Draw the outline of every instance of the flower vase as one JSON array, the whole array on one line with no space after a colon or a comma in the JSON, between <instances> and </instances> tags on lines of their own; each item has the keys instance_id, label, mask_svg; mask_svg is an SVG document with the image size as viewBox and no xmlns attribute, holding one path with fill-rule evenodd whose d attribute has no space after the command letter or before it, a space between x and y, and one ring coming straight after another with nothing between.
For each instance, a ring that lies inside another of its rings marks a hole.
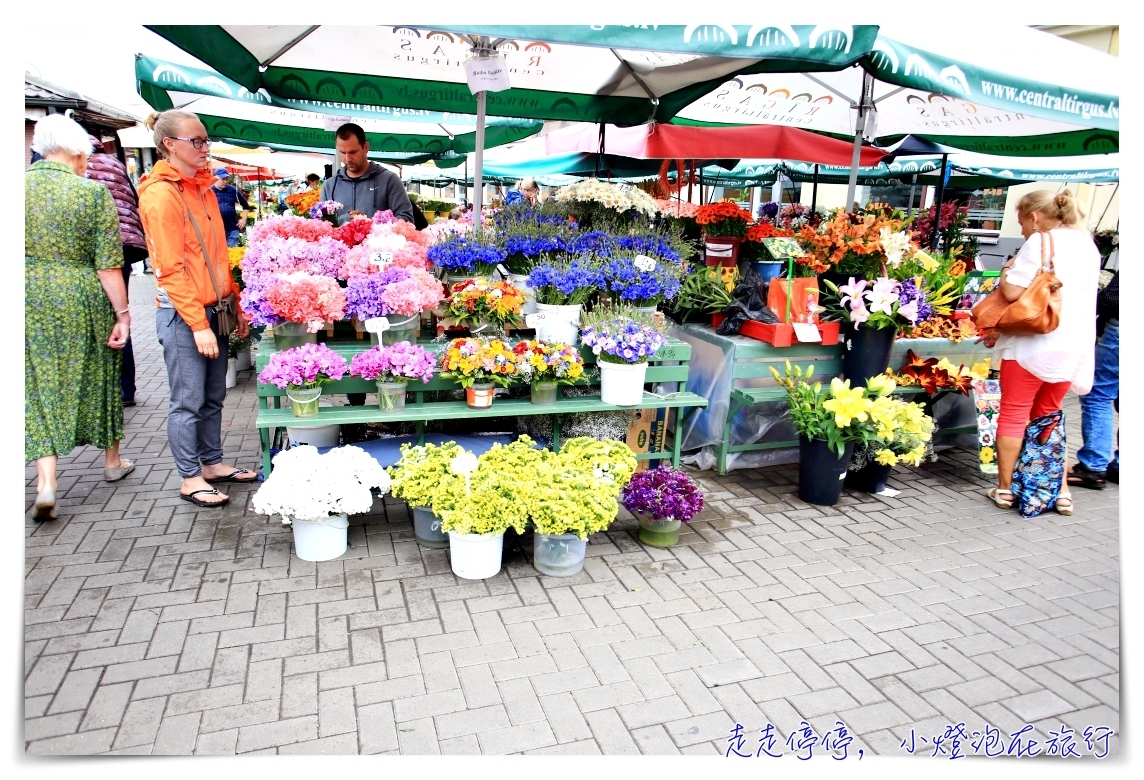
<instances>
[{"instance_id":1,"label":"flower vase","mask_svg":"<svg viewBox=\"0 0 1144 780\"><path fill-rule=\"evenodd\" d=\"M558 396L558 385L555 381L547 382L536 382L531 385L531 403L534 405L552 405L556 403Z\"/></svg>"},{"instance_id":2,"label":"flower vase","mask_svg":"<svg viewBox=\"0 0 1144 780\"><path fill-rule=\"evenodd\" d=\"M411 506L416 540L422 546L435 549L446 548L450 546L448 535L441 528L441 520L435 514L430 507L416 506Z\"/></svg>"},{"instance_id":3,"label":"flower vase","mask_svg":"<svg viewBox=\"0 0 1144 780\"><path fill-rule=\"evenodd\" d=\"M287 390L287 396L290 400L292 412L294 417L304 418L317 416L319 412L319 402L322 392L322 387L307 388L290 386Z\"/></svg>"},{"instance_id":4,"label":"flower vase","mask_svg":"<svg viewBox=\"0 0 1144 780\"><path fill-rule=\"evenodd\" d=\"M847 471L844 481L844 487L873 494L879 493L886 489L888 479L892 470L891 466L872 461L860 469Z\"/></svg>"},{"instance_id":5,"label":"flower vase","mask_svg":"<svg viewBox=\"0 0 1144 780\"><path fill-rule=\"evenodd\" d=\"M455 575L464 579L480 580L495 576L501 570L504 531L486 534L464 534L448 531L451 569Z\"/></svg>"},{"instance_id":6,"label":"flower vase","mask_svg":"<svg viewBox=\"0 0 1144 780\"><path fill-rule=\"evenodd\" d=\"M405 409L406 401L407 387L405 382L389 382L377 381L378 390L379 408L383 411L401 411Z\"/></svg>"},{"instance_id":7,"label":"flower vase","mask_svg":"<svg viewBox=\"0 0 1144 780\"><path fill-rule=\"evenodd\" d=\"M336 559L345 553L348 547L348 518L346 513L323 518L309 519L292 518L291 523L294 541L295 552L300 559L307 561L318 562Z\"/></svg>"},{"instance_id":8,"label":"flower vase","mask_svg":"<svg viewBox=\"0 0 1144 780\"><path fill-rule=\"evenodd\" d=\"M844 341L842 359L842 378L849 379L851 387L865 387L868 379L884 373L889 364L896 331L895 327L871 328L861 324L856 329L851 325L844 323L842 335Z\"/></svg>"},{"instance_id":9,"label":"flower vase","mask_svg":"<svg viewBox=\"0 0 1144 780\"><path fill-rule=\"evenodd\" d=\"M614 363L601 360L597 365L600 371L601 400L606 404L618 406L636 406L643 400L643 391L648 363L644 362L631 364L627 363Z\"/></svg>"},{"instance_id":10,"label":"flower vase","mask_svg":"<svg viewBox=\"0 0 1144 780\"><path fill-rule=\"evenodd\" d=\"M277 350L281 351L300 346L307 343L316 344L318 334L309 332L305 323L284 322L273 326L274 343Z\"/></svg>"},{"instance_id":11,"label":"flower vase","mask_svg":"<svg viewBox=\"0 0 1144 780\"><path fill-rule=\"evenodd\" d=\"M387 346L403 342L416 343L420 328L420 312L411 316L392 315L388 318L389 322L389 328L381 333L381 344Z\"/></svg>"},{"instance_id":12,"label":"flower vase","mask_svg":"<svg viewBox=\"0 0 1144 780\"><path fill-rule=\"evenodd\" d=\"M799 480L798 497L807 503L824 506L834 506L839 500L854 446L853 442L846 442L841 458L829 447L829 443L824 439L808 439L800 434L799 441Z\"/></svg>"},{"instance_id":13,"label":"flower vase","mask_svg":"<svg viewBox=\"0 0 1144 780\"><path fill-rule=\"evenodd\" d=\"M581 540L577 534L548 535L550 534L534 533L533 565L535 569L545 575L557 577L572 577L583 570L587 540Z\"/></svg>"},{"instance_id":14,"label":"flower vase","mask_svg":"<svg viewBox=\"0 0 1144 780\"><path fill-rule=\"evenodd\" d=\"M680 535L681 521L673 518L656 519L647 515L638 515L639 531L638 537L642 543L655 547L669 547L677 543Z\"/></svg>"},{"instance_id":15,"label":"flower vase","mask_svg":"<svg viewBox=\"0 0 1144 780\"><path fill-rule=\"evenodd\" d=\"M736 267L738 262L740 246L744 238L733 236L704 236L706 265L710 267L721 266L727 268Z\"/></svg>"},{"instance_id":16,"label":"flower vase","mask_svg":"<svg viewBox=\"0 0 1144 780\"><path fill-rule=\"evenodd\" d=\"M537 340L553 343L564 343L574 346L579 346L579 336L581 305L555 305L536 303L537 315L543 315L536 327Z\"/></svg>"},{"instance_id":17,"label":"flower vase","mask_svg":"<svg viewBox=\"0 0 1144 780\"><path fill-rule=\"evenodd\" d=\"M465 388L466 398L466 403L471 408L482 409L491 407L495 394L496 389L493 383L476 383Z\"/></svg>"}]
</instances>

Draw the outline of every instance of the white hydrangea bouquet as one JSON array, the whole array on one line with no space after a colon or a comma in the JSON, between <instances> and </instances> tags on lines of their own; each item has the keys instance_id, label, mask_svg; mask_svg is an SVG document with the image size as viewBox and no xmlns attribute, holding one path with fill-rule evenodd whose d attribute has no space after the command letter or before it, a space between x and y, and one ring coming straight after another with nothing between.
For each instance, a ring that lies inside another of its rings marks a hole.
<instances>
[{"instance_id":1,"label":"white hydrangea bouquet","mask_svg":"<svg viewBox=\"0 0 1144 780\"><path fill-rule=\"evenodd\" d=\"M646 217L654 216L658 210L653 197L637 187L608 183L592 178L560 188L554 197L559 201L576 201L595 204L616 212L620 215L627 215L634 211Z\"/></svg>"},{"instance_id":2,"label":"white hydrangea bouquet","mask_svg":"<svg viewBox=\"0 0 1144 780\"><path fill-rule=\"evenodd\" d=\"M376 488L383 494L390 489L390 477L376 460L362 449L354 446L338 447L321 456L314 446L304 445L280 452L274 459L274 469L253 498L253 508L260 514L281 515L284 524L289 524L292 518L315 520L338 514L359 514L369 512L373 504L372 488Z\"/></svg>"}]
</instances>

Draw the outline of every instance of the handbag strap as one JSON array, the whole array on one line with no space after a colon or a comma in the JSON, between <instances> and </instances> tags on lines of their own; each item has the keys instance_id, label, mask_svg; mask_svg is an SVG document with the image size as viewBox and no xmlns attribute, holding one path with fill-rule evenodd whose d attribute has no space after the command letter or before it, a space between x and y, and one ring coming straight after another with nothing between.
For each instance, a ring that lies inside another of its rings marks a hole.
<instances>
[{"instance_id":1,"label":"handbag strap","mask_svg":"<svg viewBox=\"0 0 1144 780\"><path fill-rule=\"evenodd\" d=\"M222 303L223 299L213 266L213 263L199 227L189 207L181 188L177 186L172 182L171 187L176 190L184 204L186 214L190 221L204 254L208 271L216 296L216 306Z\"/></svg>"},{"instance_id":2,"label":"handbag strap","mask_svg":"<svg viewBox=\"0 0 1144 780\"><path fill-rule=\"evenodd\" d=\"M1053 262L1055 254L1055 246L1051 231L1041 231L1041 270L1047 272L1054 272L1055 268Z\"/></svg>"}]
</instances>

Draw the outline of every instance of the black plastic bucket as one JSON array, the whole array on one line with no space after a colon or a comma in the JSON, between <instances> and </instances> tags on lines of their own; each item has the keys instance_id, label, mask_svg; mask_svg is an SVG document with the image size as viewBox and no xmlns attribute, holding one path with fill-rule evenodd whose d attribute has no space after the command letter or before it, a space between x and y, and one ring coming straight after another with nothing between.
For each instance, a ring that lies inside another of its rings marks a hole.
<instances>
[{"instance_id":1,"label":"black plastic bucket","mask_svg":"<svg viewBox=\"0 0 1144 780\"><path fill-rule=\"evenodd\" d=\"M854 442L846 442L841 459L828 445L825 439L810 440L800 435L799 442L799 498L807 503L826 506L831 506L838 503L853 450Z\"/></svg>"}]
</instances>

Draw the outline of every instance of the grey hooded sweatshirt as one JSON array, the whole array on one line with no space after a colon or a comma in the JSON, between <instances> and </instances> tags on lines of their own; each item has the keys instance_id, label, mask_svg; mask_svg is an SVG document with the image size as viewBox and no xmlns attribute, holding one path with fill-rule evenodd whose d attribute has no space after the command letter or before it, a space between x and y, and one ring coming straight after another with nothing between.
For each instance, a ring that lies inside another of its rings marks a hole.
<instances>
[{"instance_id":1,"label":"grey hooded sweatshirt","mask_svg":"<svg viewBox=\"0 0 1144 780\"><path fill-rule=\"evenodd\" d=\"M344 167L340 168L334 177L327 179L322 186L321 200L332 200L342 204L342 208L338 213L339 224L343 224L349 219L348 212L356 210L371 218L376 211L392 210L395 216L410 223L414 223L413 208L399 176L375 162L370 162L368 170L363 176L356 178L349 177Z\"/></svg>"}]
</instances>

